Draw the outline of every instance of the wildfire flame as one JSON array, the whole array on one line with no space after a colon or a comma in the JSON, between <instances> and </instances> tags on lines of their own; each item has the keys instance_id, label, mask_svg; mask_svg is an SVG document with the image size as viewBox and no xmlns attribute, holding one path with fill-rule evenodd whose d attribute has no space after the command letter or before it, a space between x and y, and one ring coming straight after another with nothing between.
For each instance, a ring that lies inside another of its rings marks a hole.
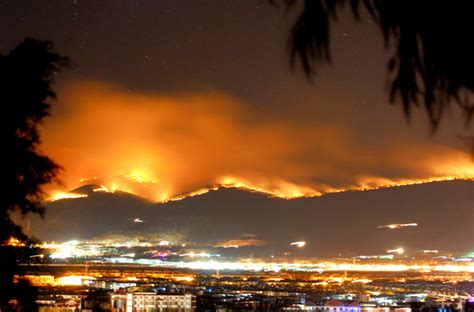
<instances>
[{"instance_id":1,"label":"wildfire flame","mask_svg":"<svg viewBox=\"0 0 474 312\"><path fill-rule=\"evenodd\" d=\"M239 188L286 199L321 196L330 193L373 190L377 189L459 179L474 180L474 166L467 153L449 147L432 144L406 141L386 147L371 147L374 151L367 153L367 147L351 138L351 130L331 125L303 126L291 121L270 118L266 121L251 118L251 107L228 95L214 91L210 92L162 95L128 92L116 86L101 83L74 83L62 92L61 99L69 104L66 111L49 120L44 129L44 151L65 168L64 184L70 189L85 184L98 185L93 192L125 192L135 194L156 202L165 202L203 194L221 188ZM69 193L64 189L50 189L50 200L85 198L86 194ZM91 135L99 138L91 141Z\"/></svg>"},{"instance_id":2,"label":"wildfire flame","mask_svg":"<svg viewBox=\"0 0 474 312\"><path fill-rule=\"evenodd\" d=\"M6 241L5 241L3 245L5 246L18 247L22 247L26 246L26 244L20 240L12 236Z\"/></svg>"},{"instance_id":3,"label":"wildfire flame","mask_svg":"<svg viewBox=\"0 0 474 312\"><path fill-rule=\"evenodd\" d=\"M89 196L86 194L80 194L72 192L54 191L51 195L47 200L47 201L52 202L60 200L68 199L72 199L85 198Z\"/></svg>"}]
</instances>

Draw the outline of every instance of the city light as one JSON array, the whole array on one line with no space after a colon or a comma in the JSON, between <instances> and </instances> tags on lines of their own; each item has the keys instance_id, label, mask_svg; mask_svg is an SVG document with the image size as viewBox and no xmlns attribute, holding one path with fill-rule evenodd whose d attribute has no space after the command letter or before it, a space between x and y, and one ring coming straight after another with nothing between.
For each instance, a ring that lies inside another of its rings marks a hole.
<instances>
[{"instance_id":1,"label":"city light","mask_svg":"<svg viewBox=\"0 0 474 312\"><path fill-rule=\"evenodd\" d=\"M194 278L193 276L175 276L172 278L176 281L181 282L191 282L195 279Z\"/></svg>"},{"instance_id":2,"label":"city light","mask_svg":"<svg viewBox=\"0 0 474 312\"><path fill-rule=\"evenodd\" d=\"M388 250L385 252L389 253L393 253L402 254L405 252L403 248L398 248L394 249Z\"/></svg>"},{"instance_id":3,"label":"city light","mask_svg":"<svg viewBox=\"0 0 474 312\"><path fill-rule=\"evenodd\" d=\"M306 244L306 242L304 241L298 241L290 243L291 246L295 246L299 248L303 248Z\"/></svg>"},{"instance_id":4,"label":"city light","mask_svg":"<svg viewBox=\"0 0 474 312\"><path fill-rule=\"evenodd\" d=\"M0 63L1 119L3 159L0 228L0 311L99 311L122 312L176 311L449 312L474 312L474 267L473 214L474 202L474 47L470 42L474 1L306 0L222 1L84 1L80 0L24 1L0 1L1 36Z\"/></svg>"},{"instance_id":5,"label":"city light","mask_svg":"<svg viewBox=\"0 0 474 312\"><path fill-rule=\"evenodd\" d=\"M400 229L404 227L416 227L419 225L416 223L406 223L404 224L396 223L394 224L390 224L378 226L378 228L398 229Z\"/></svg>"},{"instance_id":6,"label":"city light","mask_svg":"<svg viewBox=\"0 0 474 312\"><path fill-rule=\"evenodd\" d=\"M56 284L60 286L80 286L86 284L91 281L96 279L94 277L88 276L79 276L73 275L71 276L66 276L60 277L56 279Z\"/></svg>"}]
</instances>

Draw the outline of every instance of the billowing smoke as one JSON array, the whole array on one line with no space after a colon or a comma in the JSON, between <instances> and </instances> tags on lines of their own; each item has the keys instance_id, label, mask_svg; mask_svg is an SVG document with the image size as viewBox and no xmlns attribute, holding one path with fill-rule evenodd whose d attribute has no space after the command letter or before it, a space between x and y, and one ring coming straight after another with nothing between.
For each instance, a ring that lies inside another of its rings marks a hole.
<instances>
[{"instance_id":1,"label":"billowing smoke","mask_svg":"<svg viewBox=\"0 0 474 312\"><path fill-rule=\"evenodd\" d=\"M358 141L350 130L341 125L328 124L300 125L294 121L259 115L253 107L227 94L214 90L184 93L150 94L135 92L110 84L95 82L76 82L60 91L61 105L57 106L53 117L48 120L43 130L45 152L63 166L63 191L84 184L97 184L97 191L121 190L137 194L154 201L167 201L188 194L198 194L219 186L231 186L245 188L287 198L319 195L343 190L373 188L456 178L474 178L474 168L465 152L442 146L417 144L405 141L368 147Z\"/></svg>"}]
</instances>

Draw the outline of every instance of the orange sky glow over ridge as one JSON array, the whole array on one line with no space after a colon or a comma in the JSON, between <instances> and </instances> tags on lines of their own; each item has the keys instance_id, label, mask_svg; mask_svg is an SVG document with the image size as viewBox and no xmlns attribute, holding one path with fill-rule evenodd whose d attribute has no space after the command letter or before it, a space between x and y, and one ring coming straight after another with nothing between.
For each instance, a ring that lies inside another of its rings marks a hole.
<instances>
[{"instance_id":1,"label":"orange sky glow over ridge","mask_svg":"<svg viewBox=\"0 0 474 312\"><path fill-rule=\"evenodd\" d=\"M65 104L55 110L43 129L44 151L63 167L61 188L50 186L47 191L52 199L81 197L80 193L68 195L67 191L86 184L98 184L96 191L110 192L121 191L132 193L156 202L162 202L199 194L221 187L235 187L264 193L283 198L309 197L352 190L364 190L437 181L474 178L474 166L468 153L462 150L435 144L415 144L401 140L369 147L353 136L352 129L332 124L319 124L305 125L273 116L262 121L251 106L228 94L212 89L196 92L157 94L140 93L102 82L74 82L62 89L59 100Z\"/></svg>"}]
</instances>

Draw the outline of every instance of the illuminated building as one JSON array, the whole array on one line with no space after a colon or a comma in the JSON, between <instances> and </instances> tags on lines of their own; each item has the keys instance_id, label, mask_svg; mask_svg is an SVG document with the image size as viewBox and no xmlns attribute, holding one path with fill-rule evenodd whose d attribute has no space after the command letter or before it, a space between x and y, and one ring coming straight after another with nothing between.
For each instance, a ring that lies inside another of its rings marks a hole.
<instances>
[{"instance_id":1,"label":"illuminated building","mask_svg":"<svg viewBox=\"0 0 474 312\"><path fill-rule=\"evenodd\" d=\"M133 293L113 293L111 296L111 304L113 312L130 312L153 311L157 310L159 311L172 309L174 311L195 311L195 296L191 294L158 294L154 292L135 292Z\"/></svg>"},{"instance_id":2,"label":"illuminated building","mask_svg":"<svg viewBox=\"0 0 474 312\"><path fill-rule=\"evenodd\" d=\"M324 306L314 306L313 310L317 311L332 312L361 312L361 307L359 303L357 302L345 303L341 301L334 299L327 301Z\"/></svg>"},{"instance_id":3,"label":"illuminated building","mask_svg":"<svg viewBox=\"0 0 474 312\"><path fill-rule=\"evenodd\" d=\"M84 309L81 310L81 304L80 300L70 299L41 299L36 301L39 306L38 312L68 312L83 311L87 311Z\"/></svg>"},{"instance_id":4,"label":"illuminated building","mask_svg":"<svg viewBox=\"0 0 474 312\"><path fill-rule=\"evenodd\" d=\"M411 312L411 308L405 307L377 307L365 306L356 301L352 302L345 302L334 299L332 299L321 306L315 306L307 307L314 311L329 312Z\"/></svg>"},{"instance_id":5,"label":"illuminated building","mask_svg":"<svg viewBox=\"0 0 474 312\"><path fill-rule=\"evenodd\" d=\"M26 280L33 286L38 287L47 286L51 286L55 285L55 279L54 275L46 274L41 274L37 275L33 274L26 274L28 275L20 276L15 276L15 280L17 281L21 278Z\"/></svg>"}]
</instances>

